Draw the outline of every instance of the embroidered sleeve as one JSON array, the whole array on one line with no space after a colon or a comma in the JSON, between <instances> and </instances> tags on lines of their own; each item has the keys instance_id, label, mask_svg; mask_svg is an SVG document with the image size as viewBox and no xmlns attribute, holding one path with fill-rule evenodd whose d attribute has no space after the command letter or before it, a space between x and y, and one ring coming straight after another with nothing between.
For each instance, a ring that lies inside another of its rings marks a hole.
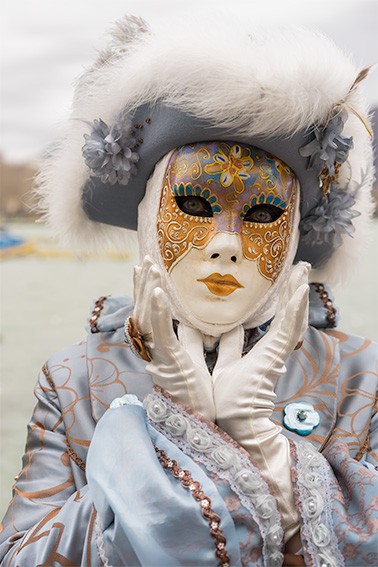
<instances>
[{"instance_id":1,"label":"embroidered sleeve","mask_svg":"<svg viewBox=\"0 0 378 567\"><path fill-rule=\"evenodd\" d=\"M82 557L93 557L92 538L95 514L87 485L83 485L78 491L74 478L73 469L77 464L72 461L66 442L66 434L58 399L53 382L45 366L34 391L38 401L28 428L28 435L22 470L17 476L13 491L13 498L4 519L2 531L0 535L0 561L8 566L25 565L81 564Z\"/></svg>"}]
</instances>

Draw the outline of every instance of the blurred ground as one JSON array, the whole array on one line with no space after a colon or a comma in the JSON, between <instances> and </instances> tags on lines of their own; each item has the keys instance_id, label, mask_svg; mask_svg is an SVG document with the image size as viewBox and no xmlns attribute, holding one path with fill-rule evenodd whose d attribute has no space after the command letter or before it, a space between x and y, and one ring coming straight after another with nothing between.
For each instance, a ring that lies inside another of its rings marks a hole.
<instances>
[{"instance_id":1,"label":"blurred ground","mask_svg":"<svg viewBox=\"0 0 378 567\"><path fill-rule=\"evenodd\" d=\"M16 234L22 234L35 240L34 249L40 252L35 255L5 259L1 266L1 378L2 390L0 404L1 427L0 438L1 456L0 483L1 489L0 512L1 518L11 497L11 487L14 477L20 470L25 441L26 427L34 405L32 390L41 366L52 353L85 337L84 325L91 306L91 300L104 294L121 295L132 295L132 268L137 258L137 250L133 251L127 259L120 258L79 260L64 254L54 248L46 229L35 225L16 225L11 228ZM378 311L376 297L378 274L377 252L378 246L378 219L374 226L374 236L368 254L357 268L354 277L343 290L334 290L336 303L341 313L340 329L369 337L378 340Z\"/></svg>"}]
</instances>

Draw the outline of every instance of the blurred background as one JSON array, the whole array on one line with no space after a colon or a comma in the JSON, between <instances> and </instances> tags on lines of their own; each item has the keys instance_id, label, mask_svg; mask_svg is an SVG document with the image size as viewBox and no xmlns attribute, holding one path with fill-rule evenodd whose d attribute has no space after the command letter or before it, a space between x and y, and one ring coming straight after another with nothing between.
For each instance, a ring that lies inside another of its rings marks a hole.
<instances>
[{"instance_id":1,"label":"blurred background","mask_svg":"<svg viewBox=\"0 0 378 567\"><path fill-rule=\"evenodd\" d=\"M113 254L101 257L77 258L54 242L49 230L39 223L31 210L33 202L31 188L38 164L48 144L53 140L60 123L68 116L74 80L90 63L96 52L105 42L105 33L116 19L127 13L140 15L151 21L172 11L201 10L204 4L216 10L229 5L228 0L191 0L190 4L182 0L66 0L62 2L47 0L1 0L1 119L0 164L1 193L0 210L1 310L1 425L0 514L1 518L10 499L13 479L20 469L25 440L26 428L34 403L32 389L43 362L55 351L85 337L84 328L92 299L104 294L132 295L131 270L138 257L137 249L128 250L123 256ZM261 2L234 0L231 8L241 15L245 12L256 14L256 21L269 20L272 26L289 22L316 28L332 37L362 67L378 62L378 2L374 0L267 0ZM341 289L335 289L336 303L341 313L340 328L377 340L377 273L378 225L375 219L369 250L351 280ZM375 113L375 131L378 102L378 70L364 82L367 99Z\"/></svg>"}]
</instances>

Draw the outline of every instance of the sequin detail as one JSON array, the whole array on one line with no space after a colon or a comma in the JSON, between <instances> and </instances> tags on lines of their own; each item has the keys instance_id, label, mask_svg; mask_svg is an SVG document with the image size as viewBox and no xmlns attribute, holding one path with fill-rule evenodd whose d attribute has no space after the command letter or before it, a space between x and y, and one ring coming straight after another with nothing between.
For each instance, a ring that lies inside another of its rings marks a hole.
<instances>
[{"instance_id":1,"label":"sequin detail","mask_svg":"<svg viewBox=\"0 0 378 567\"><path fill-rule=\"evenodd\" d=\"M271 494L268 486L258 470L252 463L247 453L235 445L230 437L227 441L216 431L192 415L184 407L172 401L168 393L155 386L153 394L148 394L145 398L143 404L148 417L154 428L158 431L196 462L203 464L210 473L214 473L227 482L242 504L249 512L259 528L264 543L262 551L265 563L269 565L282 564L283 556L281 552L283 536L279 513L275 499Z\"/></svg>"},{"instance_id":2,"label":"sequin detail","mask_svg":"<svg viewBox=\"0 0 378 567\"><path fill-rule=\"evenodd\" d=\"M155 451L158 459L162 466L176 478L180 481L183 488L190 491L191 495L200 505L202 514L208 522L211 536L214 540L215 550L215 554L219 561L218 565L222 567L229 567L230 563L230 558L226 550L226 540L220 527L221 521L220 517L215 513L211 506L211 500L203 491L199 482L193 480L188 470L184 470L178 466L177 461L169 458L164 450L155 447Z\"/></svg>"},{"instance_id":3,"label":"sequin detail","mask_svg":"<svg viewBox=\"0 0 378 567\"><path fill-rule=\"evenodd\" d=\"M327 311L327 321L330 327L336 327L336 310L331 299L328 294L323 284L319 283L314 283L315 289L318 294L322 300Z\"/></svg>"},{"instance_id":4,"label":"sequin detail","mask_svg":"<svg viewBox=\"0 0 378 567\"><path fill-rule=\"evenodd\" d=\"M89 322L91 333L94 333L99 332L97 325L97 323L103 309L105 300L107 299L107 296L101 296L95 303L95 305L90 317Z\"/></svg>"}]
</instances>

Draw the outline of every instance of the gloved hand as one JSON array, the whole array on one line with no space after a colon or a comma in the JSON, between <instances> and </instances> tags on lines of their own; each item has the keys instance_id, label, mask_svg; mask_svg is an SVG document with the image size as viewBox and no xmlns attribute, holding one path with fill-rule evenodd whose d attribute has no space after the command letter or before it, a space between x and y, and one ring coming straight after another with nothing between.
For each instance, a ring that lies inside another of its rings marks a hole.
<instances>
[{"instance_id":1,"label":"gloved hand","mask_svg":"<svg viewBox=\"0 0 378 567\"><path fill-rule=\"evenodd\" d=\"M309 264L301 262L291 269L281 287L275 317L268 331L252 349L248 354L241 358L244 333L240 326L223 335L220 340L218 360L212 374L217 424L247 450L253 460L274 489L283 518L283 527L286 532L295 531L295 525L299 520L295 509L290 470L290 452L288 439L281 433L281 427L274 424L270 419L274 406L274 390L278 377L285 372L285 362L303 336L308 325L308 281Z\"/></svg>"},{"instance_id":2,"label":"gloved hand","mask_svg":"<svg viewBox=\"0 0 378 567\"><path fill-rule=\"evenodd\" d=\"M207 419L214 421L215 417L215 412L212 389L212 381L204 357L202 334L197 330L179 323L178 330L179 341L173 329L171 312L166 294L163 290L163 279L159 270L153 263L150 257L146 257L141 268L136 267L134 274L134 297L135 301L134 318L151 357L151 361L146 365L146 370L152 378L153 382L171 394L174 400L190 406L193 410L198 412Z\"/></svg>"}]
</instances>

